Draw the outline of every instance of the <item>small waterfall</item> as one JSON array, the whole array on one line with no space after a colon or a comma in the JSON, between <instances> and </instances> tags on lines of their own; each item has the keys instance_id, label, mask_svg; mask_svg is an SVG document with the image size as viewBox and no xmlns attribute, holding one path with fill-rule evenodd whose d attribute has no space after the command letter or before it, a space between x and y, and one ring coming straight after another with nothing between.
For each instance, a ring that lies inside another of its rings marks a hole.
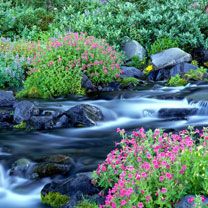
<instances>
[{"instance_id":1,"label":"small waterfall","mask_svg":"<svg viewBox=\"0 0 208 208\"><path fill-rule=\"evenodd\" d=\"M0 189L7 188L8 188L9 183L8 180L7 174L2 165L0 163Z\"/></svg>"}]
</instances>

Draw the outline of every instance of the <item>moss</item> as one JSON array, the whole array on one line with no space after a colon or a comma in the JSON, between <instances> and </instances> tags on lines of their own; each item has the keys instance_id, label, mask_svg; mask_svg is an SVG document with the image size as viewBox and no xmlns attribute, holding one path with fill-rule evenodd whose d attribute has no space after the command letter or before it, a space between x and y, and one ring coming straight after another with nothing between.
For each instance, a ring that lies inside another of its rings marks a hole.
<instances>
[{"instance_id":1,"label":"moss","mask_svg":"<svg viewBox=\"0 0 208 208\"><path fill-rule=\"evenodd\" d=\"M78 204L75 208L98 208L98 205L94 202L92 202L86 199L85 199L80 202Z\"/></svg>"},{"instance_id":2,"label":"moss","mask_svg":"<svg viewBox=\"0 0 208 208\"><path fill-rule=\"evenodd\" d=\"M28 124L24 121L23 120L20 124L14 125L14 128L19 129L26 129L27 125Z\"/></svg>"},{"instance_id":3,"label":"moss","mask_svg":"<svg viewBox=\"0 0 208 208\"><path fill-rule=\"evenodd\" d=\"M59 208L66 204L69 200L69 197L65 195L61 195L60 193L56 192L49 192L48 194L44 196L42 195L41 194L41 199L42 203L50 206L53 208Z\"/></svg>"},{"instance_id":4,"label":"moss","mask_svg":"<svg viewBox=\"0 0 208 208\"><path fill-rule=\"evenodd\" d=\"M121 80L120 81L120 82L122 86L126 86L126 87L130 85L132 85L136 86L138 83L138 79L137 79L133 77L128 77L126 78L125 78Z\"/></svg>"}]
</instances>

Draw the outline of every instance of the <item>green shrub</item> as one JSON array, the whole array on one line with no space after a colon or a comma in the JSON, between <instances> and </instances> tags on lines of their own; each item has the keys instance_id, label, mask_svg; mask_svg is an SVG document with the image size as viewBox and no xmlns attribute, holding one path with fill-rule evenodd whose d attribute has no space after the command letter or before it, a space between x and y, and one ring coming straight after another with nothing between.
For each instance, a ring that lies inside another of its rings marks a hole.
<instances>
[{"instance_id":1,"label":"green shrub","mask_svg":"<svg viewBox=\"0 0 208 208\"><path fill-rule=\"evenodd\" d=\"M69 197L65 195L61 195L60 193L56 192L50 192L44 196L42 194L41 197L42 203L48 205L53 208L60 208L64 205L69 201Z\"/></svg>"},{"instance_id":2,"label":"green shrub","mask_svg":"<svg viewBox=\"0 0 208 208\"><path fill-rule=\"evenodd\" d=\"M104 38L112 45L120 46L121 42L127 37L134 39L149 48L156 40L164 37L168 37L173 40L177 39L181 47L186 48L201 46L208 48L207 30L208 28L208 16L200 7L194 8L192 0L181 0L159 1L151 0L146 2L143 13L138 10L138 5L140 1L129 3L131 2L125 2L114 0L110 0L107 4L103 4L98 7L91 9L90 6L94 6L93 2L88 4L85 11L74 12L73 5L71 5L63 11L63 13L58 14L56 22L58 22L55 27L70 29L73 31L82 32L86 32L90 35L100 38ZM198 1L199 6L203 1ZM141 4L142 6L143 0Z\"/></svg>"},{"instance_id":3,"label":"green shrub","mask_svg":"<svg viewBox=\"0 0 208 208\"><path fill-rule=\"evenodd\" d=\"M177 87L178 86L183 86L187 84L188 82L183 78L179 75L177 75L175 76L170 78L169 82L168 80L168 85L171 86Z\"/></svg>"},{"instance_id":4,"label":"green shrub","mask_svg":"<svg viewBox=\"0 0 208 208\"><path fill-rule=\"evenodd\" d=\"M126 65L131 66L139 69L144 68L145 64L146 66L146 61L147 61L145 57L143 60L139 60L141 59L137 56L135 56L131 58L131 62Z\"/></svg>"},{"instance_id":5,"label":"green shrub","mask_svg":"<svg viewBox=\"0 0 208 208\"><path fill-rule=\"evenodd\" d=\"M167 37L163 38L161 38L156 40L151 46L151 48L149 52L150 55L155 54L167 49L177 47L179 46L178 41L175 39L171 39Z\"/></svg>"},{"instance_id":6,"label":"green shrub","mask_svg":"<svg viewBox=\"0 0 208 208\"><path fill-rule=\"evenodd\" d=\"M71 33L70 34L50 42L46 46L47 50L41 50L37 52L36 57L33 62L33 67L29 73L30 75L24 83L24 90L18 94L18 97L25 96L46 98L69 94L78 94L82 93L81 84L82 74L86 74L95 85L109 83L118 78L120 73L120 68L119 63L121 62L119 53L118 53L103 40L99 40L91 36L87 36L83 34Z\"/></svg>"},{"instance_id":7,"label":"green shrub","mask_svg":"<svg viewBox=\"0 0 208 208\"><path fill-rule=\"evenodd\" d=\"M10 53L0 53L0 88L9 88L7 87L16 88L22 86L23 82L25 78L25 73L30 64L30 60L26 59L26 58L18 56L19 55L14 55Z\"/></svg>"}]
</instances>

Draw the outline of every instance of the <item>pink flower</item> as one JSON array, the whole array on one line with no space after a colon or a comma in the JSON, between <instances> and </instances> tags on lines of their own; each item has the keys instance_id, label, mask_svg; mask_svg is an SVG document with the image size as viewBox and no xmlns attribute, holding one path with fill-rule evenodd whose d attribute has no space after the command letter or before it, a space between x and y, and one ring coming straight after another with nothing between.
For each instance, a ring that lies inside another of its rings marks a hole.
<instances>
[{"instance_id":1,"label":"pink flower","mask_svg":"<svg viewBox=\"0 0 208 208\"><path fill-rule=\"evenodd\" d=\"M160 176L159 179L160 182L164 181L165 177L164 179L164 176Z\"/></svg>"},{"instance_id":2,"label":"pink flower","mask_svg":"<svg viewBox=\"0 0 208 208\"><path fill-rule=\"evenodd\" d=\"M139 202L137 206L139 208L143 208L144 206L142 202Z\"/></svg>"},{"instance_id":3,"label":"pink flower","mask_svg":"<svg viewBox=\"0 0 208 208\"><path fill-rule=\"evenodd\" d=\"M151 199L151 196L147 195L149 196L146 196L146 200L148 203Z\"/></svg>"},{"instance_id":4,"label":"pink flower","mask_svg":"<svg viewBox=\"0 0 208 208\"><path fill-rule=\"evenodd\" d=\"M146 172L142 172L141 175L142 178L146 178L147 177L147 173Z\"/></svg>"},{"instance_id":5,"label":"pink flower","mask_svg":"<svg viewBox=\"0 0 208 208\"><path fill-rule=\"evenodd\" d=\"M166 188L162 188L161 191L161 193L166 193L167 191L167 189Z\"/></svg>"},{"instance_id":6,"label":"pink flower","mask_svg":"<svg viewBox=\"0 0 208 208\"><path fill-rule=\"evenodd\" d=\"M103 165L101 169L103 172L106 172L107 168L106 170L106 166Z\"/></svg>"},{"instance_id":7,"label":"pink flower","mask_svg":"<svg viewBox=\"0 0 208 208\"><path fill-rule=\"evenodd\" d=\"M166 178L170 180L171 180L173 176L172 175L172 174L167 172L166 174Z\"/></svg>"},{"instance_id":8,"label":"pink flower","mask_svg":"<svg viewBox=\"0 0 208 208\"><path fill-rule=\"evenodd\" d=\"M122 200L121 202L121 206L123 206L127 203L126 200Z\"/></svg>"},{"instance_id":9,"label":"pink flower","mask_svg":"<svg viewBox=\"0 0 208 208\"><path fill-rule=\"evenodd\" d=\"M193 197L189 197L187 201L189 202L187 203L191 203L190 204L194 202L195 198Z\"/></svg>"}]
</instances>

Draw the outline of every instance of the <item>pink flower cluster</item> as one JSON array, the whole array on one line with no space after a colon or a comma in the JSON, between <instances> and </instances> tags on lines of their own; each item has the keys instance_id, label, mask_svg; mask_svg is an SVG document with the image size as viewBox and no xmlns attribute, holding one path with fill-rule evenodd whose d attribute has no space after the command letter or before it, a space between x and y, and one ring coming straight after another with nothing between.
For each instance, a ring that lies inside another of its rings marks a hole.
<instances>
[{"instance_id":1,"label":"pink flower cluster","mask_svg":"<svg viewBox=\"0 0 208 208\"><path fill-rule=\"evenodd\" d=\"M142 128L137 131L133 131L131 135L126 135L125 130L117 129L117 130L123 138L120 143L116 144L117 148L110 153L105 161L100 165L99 165L94 178L98 185L107 189L110 188L106 197L105 204L99 207L103 208L110 207L116 208L125 207L155 207L159 205L165 204L169 207L176 203L180 198L186 194L186 182L185 178L191 168L189 163L185 160L183 156L185 152L191 154L197 150L193 137L197 137L200 143L205 150L205 154L207 154L208 144L207 138L208 134L208 129L192 131L184 130L177 134L165 133L158 129L154 131L146 131Z\"/></svg>"}]
</instances>

